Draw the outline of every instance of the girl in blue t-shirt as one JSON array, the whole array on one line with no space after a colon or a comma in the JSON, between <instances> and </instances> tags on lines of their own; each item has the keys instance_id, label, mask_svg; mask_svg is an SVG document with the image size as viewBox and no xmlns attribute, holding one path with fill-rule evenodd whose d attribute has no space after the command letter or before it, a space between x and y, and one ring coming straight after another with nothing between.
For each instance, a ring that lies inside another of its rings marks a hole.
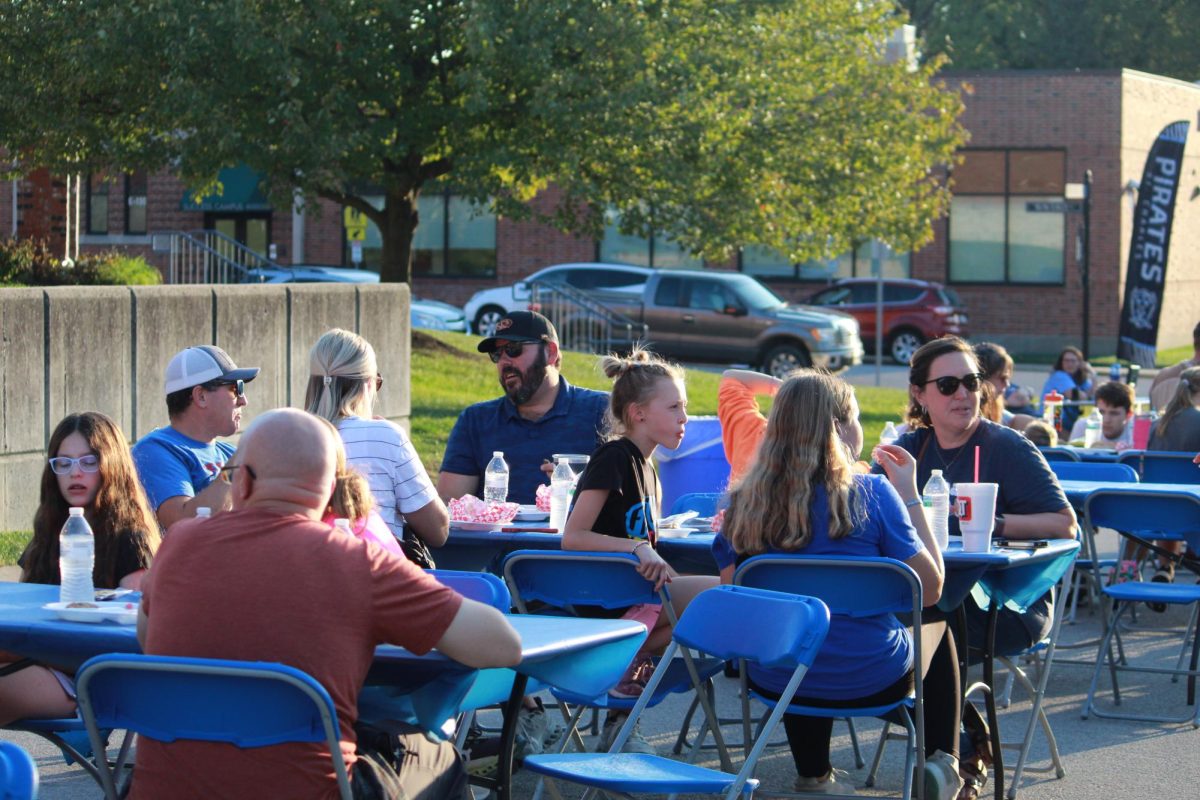
<instances>
[{"instance_id":1,"label":"girl in blue t-shirt","mask_svg":"<svg viewBox=\"0 0 1200 800\"><path fill-rule=\"evenodd\" d=\"M863 439L857 403L849 384L828 374L807 370L793 374L778 390L757 458L742 481L732 489L721 532L712 548L724 583L731 583L737 563L762 553L793 552L811 555L885 556L909 565L922 581L924 606L934 606L940 596L944 571L941 555L928 528L915 479L915 459L901 448L881 444L873 454L888 476L859 474L854 467ZM833 616L825 643L801 686L797 704L849 709L895 702L910 693L916 673L909 630L891 614L865 618ZM955 798L959 788L957 752L960 701L957 656L943 619L932 610L922 632L923 654L934 654L923 679L925 695L926 798ZM798 773L796 791L839 791L828 754L832 719L788 714L783 720ZM790 674L751 666L750 681L765 694L777 696Z\"/></svg>"},{"instance_id":2,"label":"girl in blue t-shirt","mask_svg":"<svg viewBox=\"0 0 1200 800\"><path fill-rule=\"evenodd\" d=\"M1063 349L1056 361L1042 389L1042 399L1052 391L1058 392L1068 401L1080 401L1093 399L1094 393L1094 372L1078 348L1070 346ZM1062 420L1062 429L1064 438L1068 435L1079 416L1079 407L1067 405L1063 407Z\"/></svg>"}]
</instances>

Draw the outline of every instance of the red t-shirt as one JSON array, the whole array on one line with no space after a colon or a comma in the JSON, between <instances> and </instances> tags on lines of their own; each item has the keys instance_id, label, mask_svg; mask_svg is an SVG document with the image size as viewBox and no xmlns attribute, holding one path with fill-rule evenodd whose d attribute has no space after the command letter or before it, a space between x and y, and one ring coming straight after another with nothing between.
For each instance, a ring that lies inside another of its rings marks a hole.
<instances>
[{"instance_id":1,"label":"red t-shirt","mask_svg":"<svg viewBox=\"0 0 1200 800\"><path fill-rule=\"evenodd\" d=\"M302 516L248 509L175 524L164 540L143 586L143 606L148 616L146 652L153 654L280 662L307 672L326 688L338 711L343 755L348 770L354 765L356 702L378 643L398 644L418 654L432 649L446 631L461 605L461 597L403 558ZM335 798L338 792L328 750L323 743L289 744L243 750L229 744L188 741L164 743L140 737L131 798Z\"/></svg>"}]
</instances>

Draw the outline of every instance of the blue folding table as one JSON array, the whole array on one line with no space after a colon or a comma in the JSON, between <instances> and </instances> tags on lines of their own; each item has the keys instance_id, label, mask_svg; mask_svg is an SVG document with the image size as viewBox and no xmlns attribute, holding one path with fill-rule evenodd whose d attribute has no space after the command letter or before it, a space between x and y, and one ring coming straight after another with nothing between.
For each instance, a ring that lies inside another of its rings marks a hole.
<instances>
[{"instance_id":1,"label":"blue folding table","mask_svg":"<svg viewBox=\"0 0 1200 800\"><path fill-rule=\"evenodd\" d=\"M476 670L435 651L419 656L397 646L379 646L366 683L386 687L409 698L419 724L434 732L458 712L507 700L514 713L506 714L502 751L510 756L501 760L496 789L501 798L509 797L516 715L529 678L571 690L599 694L614 686L646 637L646 626L631 620L575 619L512 615L507 617L522 639L522 661L515 669ZM0 582L0 649L73 671L90 657L103 653L140 653L134 626L111 623L79 623L63 621L41 606L58 600L58 586Z\"/></svg>"}]
</instances>

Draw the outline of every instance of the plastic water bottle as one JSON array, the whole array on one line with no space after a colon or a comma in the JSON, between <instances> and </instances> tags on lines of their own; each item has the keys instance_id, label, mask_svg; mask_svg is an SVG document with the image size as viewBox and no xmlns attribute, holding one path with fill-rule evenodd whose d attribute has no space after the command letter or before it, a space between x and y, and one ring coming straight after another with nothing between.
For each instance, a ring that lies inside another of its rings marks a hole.
<instances>
[{"instance_id":1,"label":"plastic water bottle","mask_svg":"<svg viewBox=\"0 0 1200 800\"><path fill-rule=\"evenodd\" d=\"M503 451L493 451L493 457L485 470L484 495L483 499L488 502L506 502L508 494L509 468L503 457Z\"/></svg>"},{"instance_id":2,"label":"plastic water bottle","mask_svg":"<svg viewBox=\"0 0 1200 800\"><path fill-rule=\"evenodd\" d=\"M195 516L198 518L210 518L212 514L210 507L197 507Z\"/></svg>"},{"instance_id":3,"label":"plastic water bottle","mask_svg":"<svg viewBox=\"0 0 1200 800\"><path fill-rule=\"evenodd\" d=\"M948 519L949 513L949 485L943 477L941 470L932 470L931 475L922 492L922 504L932 534L939 548L943 551L948 547L949 541Z\"/></svg>"},{"instance_id":4,"label":"plastic water bottle","mask_svg":"<svg viewBox=\"0 0 1200 800\"><path fill-rule=\"evenodd\" d=\"M1084 447L1088 448L1092 447L1101 439L1102 417L1098 409L1095 407L1085 420L1084 443Z\"/></svg>"},{"instance_id":5,"label":"plastic water bottle","mask_svg":"<svg viewBox=\"0 0 1200 800\"><path fill-rule=\"evenodd\" d=\"M885 424L884 428L880 436L879 444L883 445L888 445L893 444L900 437L893 422L889 420Z\"/></svg>"},{"instance_id":6,"label":"plastic water bottle","mask_svg":"<svg viewBox=\"0 0 1200 800\"><path fill-rule=\"evenodd\" d=\"M1119 382L1121 378L1121 366L1120 362L1114 362L1110 367L1109 373L1110 381Z\"/></svg>"},{"instance_id":7,"label":"plastic water bottle","mask_svg":"<svg viewBox=\"0 0 1200 800\"><path fill-rule=\"evenodd\" d=\"M550 508L549 526L559 532L563 532L574 493L575 477L567 459L560 457L557 461L551 477Z\"/></svg>"},{"instance_id":8,"label":"plastic water bottle","mask_svg":"<svg viewBox=\"0 0 1200 800\"><path fill-rule=\"evenodd\" d=\"M64 603L95 603L95 593L93 579L95 545L93 532L84 516L84 509L80 507L72 507L60 535L60 601Z\"/></svg>"}]
</instances>

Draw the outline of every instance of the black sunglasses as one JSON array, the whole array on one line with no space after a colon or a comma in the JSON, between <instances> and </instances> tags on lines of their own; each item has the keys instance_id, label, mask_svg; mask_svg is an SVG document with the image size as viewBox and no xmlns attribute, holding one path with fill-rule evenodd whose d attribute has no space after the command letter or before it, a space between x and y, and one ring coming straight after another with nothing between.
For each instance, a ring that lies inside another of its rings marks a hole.
<instances>
[{"instance_id":1,"label":"black sunglasses","mask_svg":"<svg viewBox=\"0 0 1200 800\"><path fill-rule=\"evenodd\" d=\"M245 395L244 381L239 379L235 381L216 381L201 385L208 391L212 391L219 387L232 387L237 398L243 398Z\"/></svg>"},{"instance_id":2,"label":"black sunglasses","mask_svg":"<svg viewBox=\"0 0 1200 800\"><path fill-rule=\"evenodd\" d=\"M960 385L964 386L971 393L979 391L984 376L980 373L970 373L961 377L945 376L924 382L922 386L932 383L936 384L938 391L945 396L951 396L956 393Z\"/></svg>"},{"instance_id":3,"label":"black sunglasses","mask_svg":"<svg viewBox=\"0 0 1200 800\"><path fill-rule=\"evenodd\" d=\"M489 357L493 363L499 363L502 355L506 355L511 359L519 358L522 354L525 346L535 342L511 342L503 347L498 346L489 353Z\"/></svg>"}]
</instances>

